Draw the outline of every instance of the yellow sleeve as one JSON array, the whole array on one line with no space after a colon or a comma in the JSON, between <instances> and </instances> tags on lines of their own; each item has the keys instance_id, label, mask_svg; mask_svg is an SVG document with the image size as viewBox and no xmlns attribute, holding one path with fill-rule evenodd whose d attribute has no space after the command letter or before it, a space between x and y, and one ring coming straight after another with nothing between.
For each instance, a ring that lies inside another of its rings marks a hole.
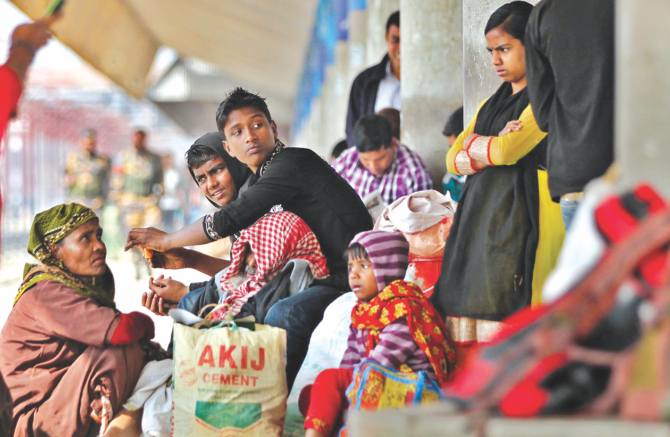
<instances>
[{"instance_id":1,"label":"yellow sleeve","mask_svg":"<svg viewBox=\"0 0 670 437\"><path fill-rule=\"evenodd\" d=\"M531 106L529 104L522 113L519 119L524 127L519 131L511 132L501 137L492 137L489 149L489 156L490 162L494 165L512 165L529 153L547 134L541 131L534 117Z\"/></svg>"},{"instance_id":2,"label":"yellow sleeve","mask_svg":"<svg viewBox=\"0 0 670 437\"><path fill-rule=\"evenodd\" d=\"M447 168L448 172L459 175L462 175L456 170L455 160L456 156L463 148L463 143L465 139L468 136L474 133L474 130L478 115L481 108L488 99L487 99L480 103L480 104L475 115L469 122L465 129L458 137L456 141L450 149L447 154L446 160Z\"/></svg>"}]
</instances>

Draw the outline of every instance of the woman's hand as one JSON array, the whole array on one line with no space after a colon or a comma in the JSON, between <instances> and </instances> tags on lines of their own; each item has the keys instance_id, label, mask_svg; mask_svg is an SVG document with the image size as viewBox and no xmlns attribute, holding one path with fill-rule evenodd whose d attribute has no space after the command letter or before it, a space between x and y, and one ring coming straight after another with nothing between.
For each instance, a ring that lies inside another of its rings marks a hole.
<instances>
[{"instance_id":1,"label":"woman's hand","mask_svg":"<svg viewBox=\"0 0 670 437\"><path fill-rule=\"evenodd\" d=\"M166 252L171 249L167 243L169 234L165 232L152 227L150 228L134 228L129 232L126 245L123 251L126 251L136 246L141 246L160 252Z\"/></svg>"},{"instance_id":2,"label":"woman's hand","mask_svg":"<svg viewBox=\"0 0 670 437\"><path fill-rule=\"evenodd\" d=\"M481 161L475 160L476 159L471 159L471 164L474 169L478 172L480 172L489 166L488 164Z\"/></svg>"},{"instance_id":3,"label":"woman's hand","mask_svg":"<svg viewBox=\"0 0 670 437\"><path fill-rule=\"evenodd\" d=\"M515 132L520 131L523 127L522 122L519 120L513 120L508 122L504 129L500 132L498 136L501 137L511 132Z\"/></svg>"},{"instance_id":4,"label":"woman's hand","mask_svg":"<svg viewBox=\"0 0 670 437\"><path fill-rule=\"evenodd\" d=\"M187 249L178 248L176 249L172 249L166 252L160 252L154 251L151 258L147 260L149 264L152 268L173 269L180 269L189 268L187 260L191 251Z\"/></svg>"},{"instance_id":5,"label":"woman's hand","mask_svg":"<svg viewBox=\"0 0 670 437\"><path fill-rule=\"evenodd\" d=\"M152 292L156 294L165 302L169 304L178 304L182 297L188 293L188 287L179 281L174 280L170 277L165 278L163 274L156 278L149 278L149 287Z\"/></svg>"}]
</instances>

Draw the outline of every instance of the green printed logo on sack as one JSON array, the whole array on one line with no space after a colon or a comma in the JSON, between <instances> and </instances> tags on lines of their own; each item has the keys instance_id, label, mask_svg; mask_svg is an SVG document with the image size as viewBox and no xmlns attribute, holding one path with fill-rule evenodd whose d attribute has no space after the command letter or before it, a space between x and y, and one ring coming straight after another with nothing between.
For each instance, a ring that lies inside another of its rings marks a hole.
<instances>
[{"instance_id":1,"label":"green printed logo on sack","mask_svg":"<svg viewBox=\"0 0 670 437\"><path fill-rule=\"evenodd\" d=\"M209 402L197 401L195 415L198 423L212 430L220 432L227 431L248 431L260 424L262 411L261 404L257 403L231 403Z\"/></svg>"}]
</instances>

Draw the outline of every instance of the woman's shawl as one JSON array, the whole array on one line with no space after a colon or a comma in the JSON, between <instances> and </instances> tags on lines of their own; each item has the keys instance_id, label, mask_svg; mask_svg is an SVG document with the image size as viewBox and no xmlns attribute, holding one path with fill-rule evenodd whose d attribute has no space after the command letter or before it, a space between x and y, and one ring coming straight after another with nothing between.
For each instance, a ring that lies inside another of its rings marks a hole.
<instances>
[{"instance_id":1,"label":"woman's shawl","mask_svg":"<svg viewBox=\"0 0 670 437\"><path fill-rule=\"evenodd\" d=\"M546 147L544 140L515 165L491 166L476 174L468 176L445 248L441 273L431 300L441 314L487 320L499 321L531 303L533 271L539 235L539 197L537 171L542 164L542 152ZM512 96L512 86L505 82L498 90L479 110L474 133L485 136L497 136L509 121L518 119L529 104L526 88Z\"/></svg>"}]
</instances>

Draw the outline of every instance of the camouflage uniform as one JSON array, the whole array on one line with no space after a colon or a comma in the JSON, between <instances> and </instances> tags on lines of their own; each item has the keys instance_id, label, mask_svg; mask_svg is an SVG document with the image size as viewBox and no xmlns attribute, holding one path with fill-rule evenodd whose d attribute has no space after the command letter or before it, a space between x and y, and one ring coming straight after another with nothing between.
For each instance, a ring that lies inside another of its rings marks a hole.
<instances>
[{"instance_id":1,"label":"camouflage uniform","mask_svg":"<svg viewBox=\"0 0 670 437\"><path fill-rule=\"evenodd\" d=\"M161 212L158 206L158 202L162 193L163 173L160 156L146 150L139 152L134 149L128 149L119 153L119 164L115 176L114 188L117 192L117 203L122 214L125 227L129 230L136 227L147 227L159 225L161 218Z\"/></svg>"},{"instance_id":2,"label":"camouflage uniform","mask_svg":"<svg viewBox=\"0 0 670 437\"><path fill-rule=\"evenodd\" d=\"M86 151L82 150L68 154L65 172L66 184L68 191L68 197L70 201L80 203L89 207L97 212L104 206L107 198L110 173L110 161L107 157Z\"/></svg>"}]
</instances>

